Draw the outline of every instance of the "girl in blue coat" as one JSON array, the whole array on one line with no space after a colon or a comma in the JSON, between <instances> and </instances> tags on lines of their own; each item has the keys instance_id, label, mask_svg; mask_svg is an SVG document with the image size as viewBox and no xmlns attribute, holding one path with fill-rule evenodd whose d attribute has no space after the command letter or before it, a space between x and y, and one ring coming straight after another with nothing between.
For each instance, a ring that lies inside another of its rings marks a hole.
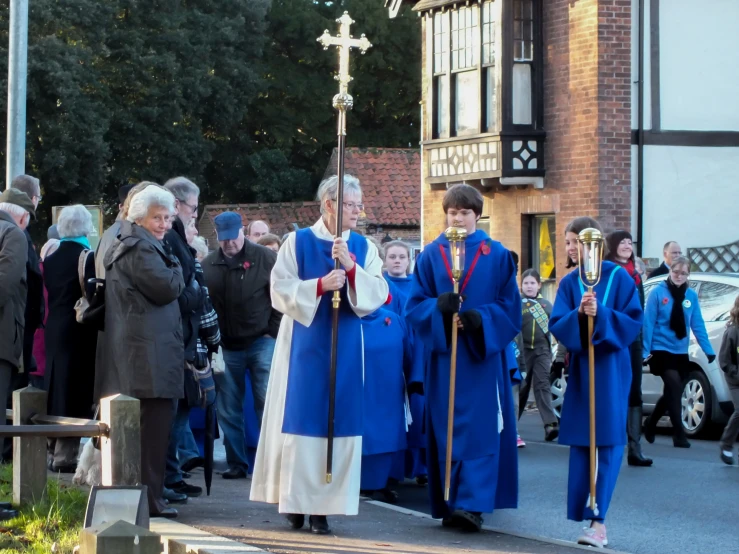
<instances>
[{"instance_id":1,"label":"girl in blue coat","mask_svg":"<svg viewBox=\"0 0 739 554\"><path fill-rule=\"evenodd\" d=\"M600 281L592 293L587 292L580 279L578 250L582 248L577 239L579 232L587 228L601 229L599 223L590 217L579 217L566 227L565 236L569 267L576 267L560 283L549 324L550 331L570 353L569 379L561 416L559 442L570 446L567 517L575 521L591 520L591 524L577 542L601 548L608 544L605 520L621 465L626 437L626 423L631 376L629 347L640 331L643 315L636 288L628 273L612 262L603 261ZM594 317L595 386L597 465L596 496L597 514L589 509L589 361L588 315Z\"/></svg>"},{"instance_id":2,"label":"girl in blue coat","mask_svg":"<svg viewBox=\"0 0 739 554\"><path fill-rule=\"evenodd\" d=\"M646 306L643 333L643 351L647 358L651 373L661 377L664 383L664 393L657 403L653 412L646 421L644 434L647 442L654 443L657 423L667 409L673 428L673 445L678 448L689 448L690 444L687 439L681 417L681 397L683 382L689 371L689 361L688 350L690 342L689 333L691 329L710 364L716 357L709 340L698 301L697 293L689 287L690 261L684 257L679 257L672 262L667 279L658 285L648 298Z\"/></svg>"}]
</instances>

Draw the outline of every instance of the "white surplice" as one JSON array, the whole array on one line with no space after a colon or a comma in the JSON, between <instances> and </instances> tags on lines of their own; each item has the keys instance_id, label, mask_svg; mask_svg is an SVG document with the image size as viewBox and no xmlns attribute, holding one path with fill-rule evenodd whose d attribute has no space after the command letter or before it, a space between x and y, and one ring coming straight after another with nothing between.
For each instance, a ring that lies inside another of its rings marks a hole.
<instances>
[{"instance_id":1,"label":"white surplice","mask_svg":"<svg viewBox=\"0 0 739 554\"><path fill-rule=\"evenodd\" d=\"M317 297L317 279L303 281L299 279L296 251L296 233L291 233L281 248L271 275L271 295L273 307L284 314L276 342L251 487L250 500L278 504L280 512L319 515L354 515L358 513L361 472L362 436L334 438L333 479L331 484L326 484L327 439L282 433L293 327L294 320L305 326L311 325L321 301L330 302L329 296ZM356 266L355 289L349 289L349 302L357 317L363 317L375 311L387 301L388 286L382 275L382 263L375 245L369 241L364 267ZM333 237L321 219L310 228L319 239L333 241ZM346 241L349 237L349 231L342 234ZM328 321L326 333L332 332Z\"/></svg>"}]
</instances>

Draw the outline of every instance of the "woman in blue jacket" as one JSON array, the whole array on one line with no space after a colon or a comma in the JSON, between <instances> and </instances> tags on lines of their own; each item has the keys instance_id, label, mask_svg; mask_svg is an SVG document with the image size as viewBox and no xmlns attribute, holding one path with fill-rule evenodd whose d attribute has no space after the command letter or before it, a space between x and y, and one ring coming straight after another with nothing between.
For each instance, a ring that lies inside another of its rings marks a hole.
<instances>
[{"instance_id":1,"label":"woman in blue jacket","mask_svg":"<svg viewBox=\"0 0 739 554\"><path fill-rule=\"evenodd\" d=\"M690 262L686 257L680 257L673 261L667 279L658 285L648 298L645 312L643 332L643 351L650 354L644 362L648 362L652 374L660 376L664 383L664 393L657 403L653 412L646 421L644 434L647 442L654 443L657 423L667 410L673 429L673 445L678 448L689 448L690 444L687 439L681 418L681 396L684 380L689 370L689 331L692 331L710 363L714 361L716 356L709 341L696 292L689 288Z\"/></svg>"}]
</instances>

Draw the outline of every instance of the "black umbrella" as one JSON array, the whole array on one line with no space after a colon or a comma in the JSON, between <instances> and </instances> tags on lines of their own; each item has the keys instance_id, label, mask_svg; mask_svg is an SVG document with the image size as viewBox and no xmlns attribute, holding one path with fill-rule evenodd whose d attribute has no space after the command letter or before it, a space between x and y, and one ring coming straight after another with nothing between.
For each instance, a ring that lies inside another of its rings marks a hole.
<instances>
[{"instance_id":1,"label":"black umbrella","mask_svg":"<svg viewBox=\"0 0 739 554\"><path fill-rule=\"evenodd\" d=\"M215 403L205 407L205 427L204 450L204 471L206 490L207 495L210 495L212 481L214 460L214 443L216 431L216 424Z\"/></svg>"}]
</instances>

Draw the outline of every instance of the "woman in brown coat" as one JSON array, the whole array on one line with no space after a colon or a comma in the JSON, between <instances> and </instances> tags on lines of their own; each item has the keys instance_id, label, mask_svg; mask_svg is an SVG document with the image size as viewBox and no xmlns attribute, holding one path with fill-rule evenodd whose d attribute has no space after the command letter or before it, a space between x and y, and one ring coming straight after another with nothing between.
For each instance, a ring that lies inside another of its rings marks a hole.
<instances>
[{"instance_id":1,"label":"woman in brown coat","mask_svg":"<svg viewBox=\"0 0 739 554\"><path fill-rule=\"evenodd\" d=\"M142 483L148 486L150 514L159 517L176 517L177 511L167 507L162 497L166 455L173 412L173 400L183 397L184 379L184 358L182 328L177 300L185 285L179 263L166 249L162 241L174 215L174 197L161 187L152 184L133 197L126 220L122 222L117 239L105 256L106 282L105 301L106 305L104 343L102 362L97 368L95 388L97 399L120 393L140 400L141 426Z\"/></svg>"}]
</instances>

